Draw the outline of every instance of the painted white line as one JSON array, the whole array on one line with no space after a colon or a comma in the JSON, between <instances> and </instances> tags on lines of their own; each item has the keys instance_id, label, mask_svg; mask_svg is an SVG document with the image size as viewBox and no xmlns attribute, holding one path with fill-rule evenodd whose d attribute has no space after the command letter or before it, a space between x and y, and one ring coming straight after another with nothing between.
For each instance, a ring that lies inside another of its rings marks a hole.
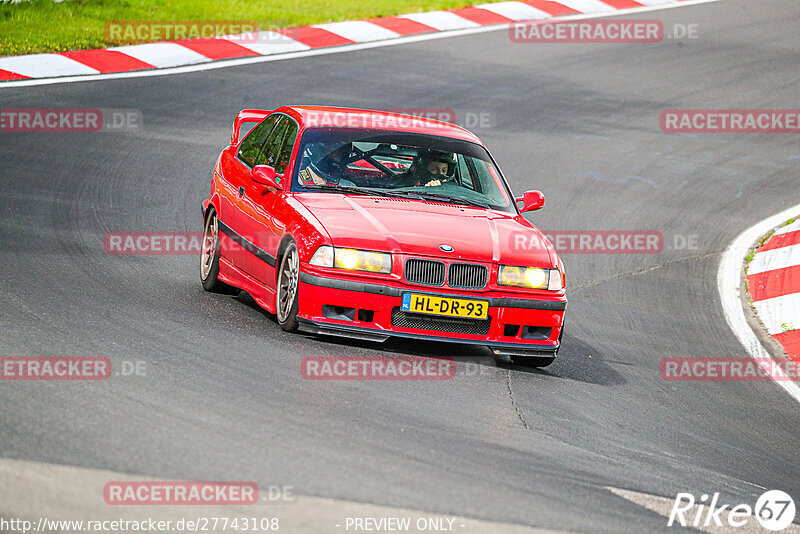
<instances>
[{"instance_id":1,"label":"painted white line","mask_svg":"<svg viewBox=\"0 0 800 534\"><path fill-rule=\"evenodd\" d=\"M774 235L778 235L792 232L796 231L800 231L800 219L799 219L775 231Z\"/></svg>"},{"instance_id":2,"label":"painted white line","mask_svg":"<svg viewBox=\"0 0 800 534\"><path fill-rule=\"evenodd\" d=\"M444 11L435 11L431 12L427 12L402 15L400 17L418 22L436 29L440 31L456 30L465 28L480 27L478 23L468 20L453 13Z\"/></svg>"},{"instance_id":3,"label":"painted white line","mask_svg":"<svg viewBox=\"0 0 800 534\"><path fill-rule=\"evenodd\" d=\"M158 43L152 43L115 47L108 49L123 53L141 61L159 68L165 68L191 64L210 62L211 59L178 44L169 42L160 42Z\"/></svg>"},{"instance_id":4,"label":"painted white line","mask_svg":"<svg viewBox=\"0 0 800 534\"><path fill-rule=\"evenodd\" d=\"M311 50L310 46L303 44L284 35L276 32L266 31L261 31L256 42L246 42L232 41L243 47L265 56L276 54L280 54Z\"/></svg>"},{"instance_id":5,"label":"painted white line","mask_svg":"<svg viewBox=\"0 0 800 534\"><path fill-rule=\"evenodd\" d=\"M579 12L587 14L590 13L596 13L612 11L617 11L615 8L598 0L558 0L558 2Z\"/></svg>"},{"instance_id":6,"label":"painted white line","mask_svg":"<svg viewBox=\"0 0 800 534\"><path fill-rule=\"evenodd\" d=\"M744 266L744 259L750 247L763 235L783 222L800 213L800 204L770 217L758 223L741 233L723 253L717 276L717 283L724 315L730 328L752 358L772 358L771 354L765 349L747 322L741 300L742 289L741 284L742 273ZM775 382L800 404L800 388L796 383L785 380Z\"/></svg>"},{"instance_id":7,"label":"painted white line","mask_svg":"<svg viewBox=\"0 0 800 534\"><path fill-rule=\"evenodd\" d=\"M778 334L796 327L800 328L800 293L794 293L758 301L753 303L760 319L767 329L770 335ZM787 324L787 328L782 327Z\"/></svg>"},{"instance_id":8,"label":"painted white line","mask_svg":"<svg viewBox=\"0 0 800 534\"><path fill-rule=\"evenodd\" d=\"M33 78L47 76L66 76L99 74L99 71L91 68L78 62L61 55L55 54L34 54L32 55L0 58L0 69L12 72Z\"/></svg>"},{"instance_id":9,"label":"painted white line","mask_svg":"<svg viewBox=\"0 0 800 534\"><path fill-rule=\"evenodd\" d=\"M765 251L756 253L749 265L747 271L747 276L773 270L800 265L800 244Z\"/></svg>"},{"instance_id":10,"label":"painted white line","mask_svg":"<svg viewBox=\"0 0 800 534\"><path fill-rule=\"evenodd\" d=\"M672 1L673 0L636 0L640 3L644 4L648 6L659 6Z\"/></svg>"},{"instance_id":11,"label":"painted white line","mask_svg":"<svg viewBox=\"0 0 800 534\"><path fill-rule=\"evenodd\" d=\"M400 34L366 21L349 21L315 25L314 26L331 32L342 37L355 42L364 42L375 41L400 37Z\"/></svg>"},{"instance_id":12,"label":"painted white line","mask_svg":"<svg viewBox=\"0 0 800 534\"><path fill-rule=\"evenodd\" d=\"M494 3L476 5L476 7L490 11L510 19L518 21L553 18L550 14L535 8L522 2L514 1L507 1Z\"/></svg>"},{"instance_id":13,"label":"painted white line","mask_svg":"<svg viewBox=\"0 0 800 534\"><path fill-rule=\"evenodd\" d=\"M0 82L0 89L33 86L96 81L161 76L191 73L241 66L264 62L279 61L331 54L345 53L355 51L413 43L503 30L508 31L508 24L498 24L445 32L418 34L385 41L379 41L293 52L276 55L216 61L209 63L183 66L164 69L54 78ZM717 2L721 0L684 0L684 1L661 6L629 8L610 13L585 15L560 16L559 20L577 20L615 16L664 10ZM255 45L246 45L250 48Z\"/></svg>"},{"instance_id":14,"label":"painted white line","mask_svg":"<svg viewBox=\"0 0 800 534\"><path fill-rule=\"evenodd\" d=\"M153 521L173 521L174 526L181 518L214 517L280 517L280 532L311 534L318 533L346 533L345 522L348 517L392 517L409 518L410 527L403 530L411 534L425 534L434 530L430 525L415 529L417 522L435 515L429 511L370 504L338 499L292 494L288 500L271 500L272 494L266 487L258 492L260 502L242 505L210 504L191 505L177 504L166 506L158 504L107 505L103 497L103 487L110 482L155 482L162 484L177 481L174 477L166 479L105 470L48 463L0 458L0 517L12 517L30 521L35 526L40 517L45 516L51 521L83 519L83 531L93 530L84 518L91 518L92 522L131 521L142 522L143 518L149 518ZM503 534L555 534L559 532L529 526L491 521L455 515L442 515L453 520L450 531ZM380 529L385 533L395 530ZM71 529L63 532L81 532Z\"/></svg>"}]
</instances>

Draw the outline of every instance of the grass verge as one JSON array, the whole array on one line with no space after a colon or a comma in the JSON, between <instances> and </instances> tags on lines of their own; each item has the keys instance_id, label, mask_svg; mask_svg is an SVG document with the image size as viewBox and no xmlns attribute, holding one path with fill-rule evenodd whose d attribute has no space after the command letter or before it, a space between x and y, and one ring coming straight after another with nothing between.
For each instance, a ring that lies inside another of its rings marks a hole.
<instances>
[{"instance_id":1,"label":"grass verge","mask_svg":"<svg viewBox=\"0 0 800 534\"><path fill-rule=\"evenodd\" d=\"M745 291L747 295L747 299L750 304L751 309L755 311L749 291L749 284L747 279L747 275L750 264L752 261L756 252L769 240L776 231L796 221L796 217L786 221L760 238L757 243L752 246L745 258L744 276L745 286Z\"/></svg>"},{"instance_id":2,"label":"grass verge","mask_svg":"<svg viewBox=\"0 0 800 534\"><path fill-rule=\"evenodd\" d=\"M168 2L153 0L66 0L60 3L49 0L26 0L16 3L0 0L0 56L99 48L114 46L121 43L106 41L105 26L108 21L249 21L256 22L260 29L279 28L404 14L416 12L463 7L474 3L467 0L383 0L379 2L362 0L272 0L268 2L252 2L232 0L172 0Z\"/></svg>"}]
</instances>

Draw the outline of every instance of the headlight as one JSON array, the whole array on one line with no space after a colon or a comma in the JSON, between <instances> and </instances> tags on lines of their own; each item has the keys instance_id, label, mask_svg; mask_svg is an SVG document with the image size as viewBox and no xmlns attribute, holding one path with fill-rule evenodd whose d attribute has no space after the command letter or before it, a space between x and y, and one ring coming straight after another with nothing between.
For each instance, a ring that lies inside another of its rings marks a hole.
<instances>
[{"instance_id":1,"label":"headlight","mask_svg":"<svg viewBox=\"0 0 800 534\"><path fill-rule=\"evenodd\" d=\"M562 276L558 269L547 270L533 267L500 266L498 277L498 283L502 285L527 288L544 289L555 291L563 289Z\"/></svg>"},{"instance_id":2,"label":"headlight","mask_svg":"<svg viewBox=\"0 0 800 534\"><path fill-rule=\"evenodd\" d=\"M364 251L354 249L333 247L329 246L321 246L317 250L309 263L314 265L326 267L333 267L351 270L357 270L380 273L391 273L391 255L387 253Z\"/></svg>"}]
</instances>

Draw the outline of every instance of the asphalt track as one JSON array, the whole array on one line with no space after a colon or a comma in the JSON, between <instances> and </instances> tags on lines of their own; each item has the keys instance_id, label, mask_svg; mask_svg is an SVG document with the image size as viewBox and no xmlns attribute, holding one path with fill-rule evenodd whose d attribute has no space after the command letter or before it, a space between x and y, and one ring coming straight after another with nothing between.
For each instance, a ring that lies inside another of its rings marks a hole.
<instances>
[{"instance_id":1,"label":"asphalt track","mask_svg":"<svg viewBox=\"0 0 800 534\"><path fill-rule=\"evenodd\" d=\"M0 457L184 480L252 480L262 485L291 484L299 494L582 532L665 531L666 518L614 495L607 486L673 498L679 492L721 492L725 501L754 503L762 488L781 489L800 499L800 406L773 383L664 382L658 364L665 357L747 356L725 324L715 282L721 250L745 227L796 203L800 152L795 136L787 134L668 135L658 129L659 112L669 108L792 108L797 102L800 4L788 1L727 1L643 14L666 23L699 24L699 39L652 44L572 45L511 44L504 31L181 75L0 90L0 107L96 107L141 109L145 127L129 133L0 134L0 355L105 355L113 360L147 360L147 375L89 383L6 382L0 385ZM514 190L542 189L548 206L528 218L544 229L659 230L666 236L663 253L565 255L569 288L568 329L558 361L544 371L530 371L493 360L481 349L400 341L377 345L286 334L248 299L207 294L200 288L198 258L191 256L114 256L103 253L102 236L109 231L197 231L213 162L228 138L231 119L243 107L271 108L286 103L313 103L376 108L431 107L492 114L493 126L476 130L500 163ZM460 373L452 381L306 381L299 376L303 356L386 354L457 355ZM698 235L698 250L672 250L674 235Z\"/></svg>"}]
</instances>

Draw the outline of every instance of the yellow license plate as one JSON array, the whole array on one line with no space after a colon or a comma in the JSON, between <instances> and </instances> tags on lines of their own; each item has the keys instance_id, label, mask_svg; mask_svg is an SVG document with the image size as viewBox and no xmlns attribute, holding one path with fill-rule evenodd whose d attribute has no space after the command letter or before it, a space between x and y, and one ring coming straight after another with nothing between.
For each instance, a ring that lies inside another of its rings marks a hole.
<instances>
[{"instance_id":1,"label":"yellow license plate","mask_svg":"<svg viewBox=\"0 0 800 534\"><path fill-rule=\"evenodd\" d=\"M484 301L465 299L441 297L429 295L406 293L403 297L401 309L405 312L464 318L485 319L488 317L488 302Z\"/></svg>"}]
</instances>

